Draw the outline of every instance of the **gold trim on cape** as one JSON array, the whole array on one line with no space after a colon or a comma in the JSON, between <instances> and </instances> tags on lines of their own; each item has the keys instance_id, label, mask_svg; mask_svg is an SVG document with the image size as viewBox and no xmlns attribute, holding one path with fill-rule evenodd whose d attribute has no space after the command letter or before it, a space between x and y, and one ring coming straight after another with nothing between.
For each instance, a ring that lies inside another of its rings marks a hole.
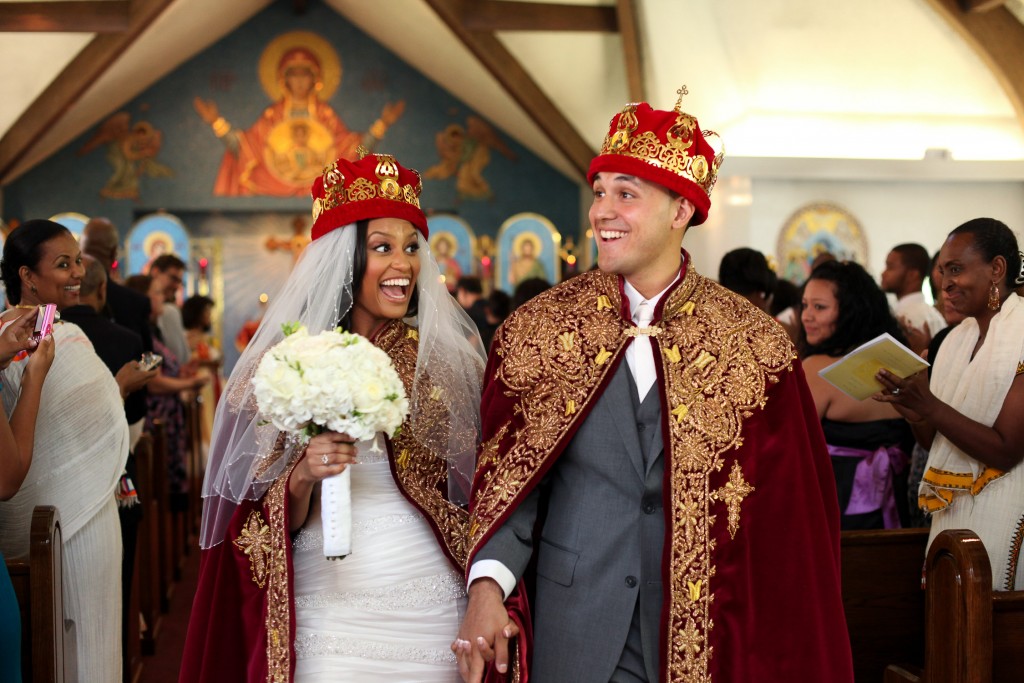
<instances>
[{"instance_id":1,"label":"gold trim on cape","mask_svg":"<svg viewBox=\"0 0 1024 683\"><path fill-rule=\"evenodd\" d=\"M767 392L782 372L791 370L796 354L782 327L756 311L746 301L696 273L691 266L682 281L668 296L661 321L653 321L660 333L649 336L662 372L662 407L668 425L665 448L668 501L666 525L673 532L664 556L672 574L667 587L668 615L667 680L708 683L713 648L707 643L714 625L710 615L714 597L714 553L719 537L715 525L721 515L729 540L742 533L743 501L755 493L733 451L743 446L742 423L767 404ZM504 410L500 428L483 446L475 483L470 532L470 551L476 551L561 453L577 425L619 362L633 336L633 324L620 317L621 299L618 277L597 272L581 275L533 299L504 322L492 346L500 359L493 374ZM711 478L728 465L731 476L725 486L714 486Z\"/></svg>"}]
</instances>

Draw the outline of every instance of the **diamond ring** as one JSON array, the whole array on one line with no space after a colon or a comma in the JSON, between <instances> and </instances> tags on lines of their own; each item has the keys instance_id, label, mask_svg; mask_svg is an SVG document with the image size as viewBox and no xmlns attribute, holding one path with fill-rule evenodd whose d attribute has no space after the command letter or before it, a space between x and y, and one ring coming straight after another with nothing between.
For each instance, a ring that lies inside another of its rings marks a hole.
<instances>
[{"instance_id":1,"label":"diamond ring","mask_svg":"<svg viewBox=\"0 0 1024 683\"><path fill-rule=\"evenodd\" d=\"M328 465L329 461L328 455L327 454L323 454L321 458L321 461L324 466Z\"/></svg>"},{"instance_id":2,"label":"diamond ring","mask_svg":"<svg viewBox=\"0 0 1024 683\"><path fill-rule=\"evenodd\" d=\"M891 393L892 393L893 396L899 395L901 390L898 386L897 388L893 389Z\"/></svg>"}]
</instances>

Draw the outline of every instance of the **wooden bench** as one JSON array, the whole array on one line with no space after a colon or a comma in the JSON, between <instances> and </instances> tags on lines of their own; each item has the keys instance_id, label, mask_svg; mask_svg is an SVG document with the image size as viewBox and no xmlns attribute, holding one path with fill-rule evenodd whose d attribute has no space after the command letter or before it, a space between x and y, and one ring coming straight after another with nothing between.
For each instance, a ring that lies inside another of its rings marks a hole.
<instances>
[{"instance_id":1,"label":"wooden bench","mask_svg":"<svg viewBox=\"0 0 1024 683\"><path fill-rule=\"evenodd\" d=\"M7 567L21 611L22 635L22 670L24 683L62 683L75 678L74 672L65 672L64 643L64 614L62 596L62 538L59 513L55 506L37 506L33 512L30 530L29 561L7 561Z\"/></svg>"},{"instance_id":2,"label":"wooden bench","mask_svg":"<svg viewBox=\"0 0 1024 683\"><path fill-rule=\"evenodd\" d=\"M152 435L143 432L136 445L134 452L139 500L144 513L138 529L136 574L138 586L138 608L146 628L140 635L142 655L151 655L155 653L157 637L162 624L161 553L160 547L163 526L157 488L156 462L154 454Z\"/></svg>"},{"instance_id":3,"label":"wooden bench","mask_svg":"<svg viewBox=\"0 0 1024 683\"><path fill-rule=\"evenodd\" d=\"M1024 681L1024 591L994 592L988 554L979 538L972 532L964 530L947 530L937 536L929 551L926 566L927 583L925 656L923 667L893 665L886 670L885 683L1007 683Z\"/></svg>"},{"instance_id":4,"label":"wooden bench","mask_svg":"<svg viewBox=\"0 0 1024 683\"><path fill-rule=\"evenodd\" d=\"M846 531L841 533L841 557L843 601L853 656L856 683L882 683L886 667L894 662L922 663L924 650L924 620L925 596L920 584L928 536L928 529L902 529L898 530Z\"/></svg>"}]
</instances>

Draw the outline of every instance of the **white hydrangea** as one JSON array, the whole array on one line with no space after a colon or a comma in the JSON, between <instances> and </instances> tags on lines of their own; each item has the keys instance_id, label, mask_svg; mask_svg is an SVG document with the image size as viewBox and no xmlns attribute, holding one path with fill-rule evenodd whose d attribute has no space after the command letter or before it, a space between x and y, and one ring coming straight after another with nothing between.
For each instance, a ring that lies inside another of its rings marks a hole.
<instances>
[{"instance_id":1,"label":"white hydrangea","mask_svg":"<svg viewBox=\"0 0 1024 683\"><path fill-rule=\"evenodd\" d=\"M347 434L357 440L371 439L379 430L393 436L404 421L409 409L404 386L387 354L360 335L334 330L311 336L304 326L288 326L285 339L268 350L262 359L251 381L261 416L282 431L306 437L328 430Z\"/></svg>"}]
</instances>

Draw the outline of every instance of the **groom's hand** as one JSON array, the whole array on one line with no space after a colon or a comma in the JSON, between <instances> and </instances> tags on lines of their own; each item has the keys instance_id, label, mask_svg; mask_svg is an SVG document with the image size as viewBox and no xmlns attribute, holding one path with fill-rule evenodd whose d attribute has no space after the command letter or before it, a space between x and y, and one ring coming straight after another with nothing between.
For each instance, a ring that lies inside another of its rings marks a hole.
<instances>
[{"instance_id":1,"label":"groom's hand","mask_svg":"<svg viewBox=\"0 0 1024 683\"><path fill-rule=\"evenodd\" d=\"M494 661L498 671L505 674L508 670L508 641L518 635L518 627L511 620L503 603L503 591L493 579L481 578L474 581L469 588L469 598L466 615L462 623L457 639L451 647L457 658L460 674L466 683L481 683L487 662Z\"/></svg>"}]
</instances>

